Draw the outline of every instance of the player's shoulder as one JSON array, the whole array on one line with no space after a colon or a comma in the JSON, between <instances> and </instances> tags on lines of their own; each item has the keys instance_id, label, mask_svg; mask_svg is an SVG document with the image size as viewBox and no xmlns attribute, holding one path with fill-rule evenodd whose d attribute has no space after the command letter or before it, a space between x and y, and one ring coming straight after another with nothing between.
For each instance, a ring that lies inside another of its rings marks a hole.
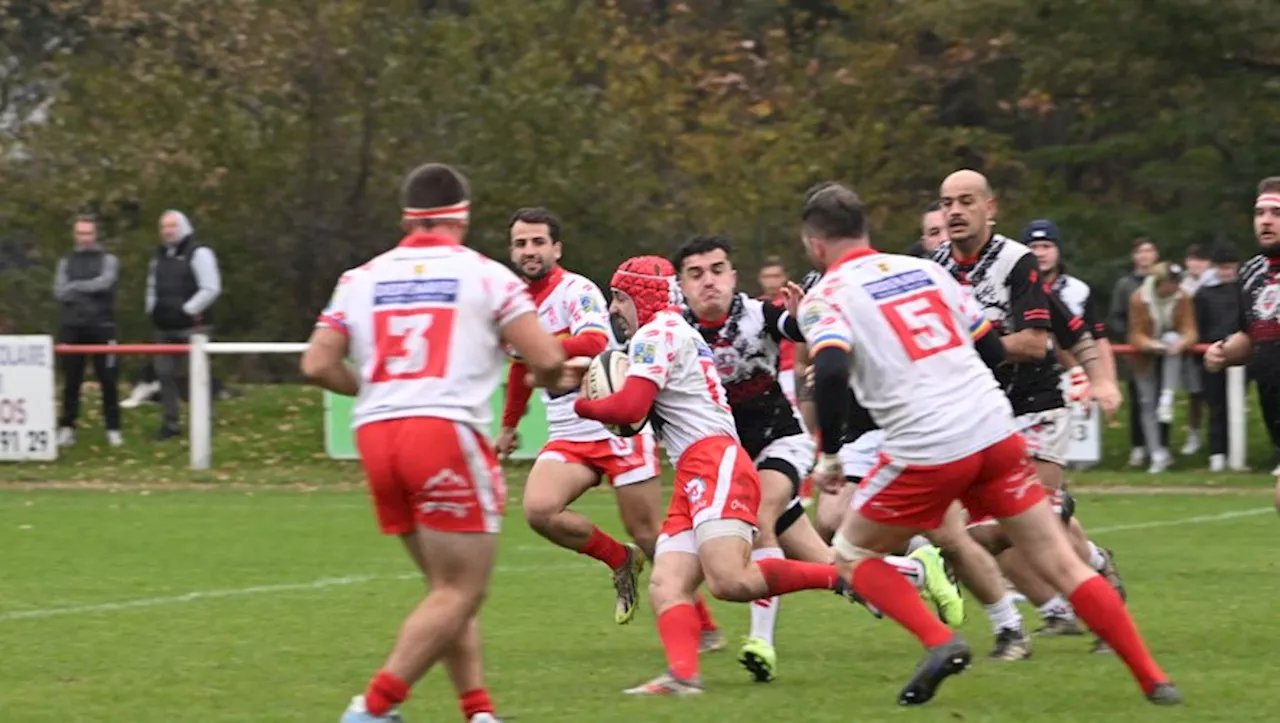
<instances>
[{"instance_id":1,"label":"player's shoulder","mask_svg":"<svg viewBox=\"0 0 1280 723\"><path fill-rule=\"evenodd\" d=\"M943 264L947 262L952 256L952 245L949 240L941 243L931 252L928 253L924 258L934 263Z\"/></svg>"},{"instance_id":2,"label":"player's shoulder","mask_svg":"<svg viewBox=\"0 0 1280 723\"><path fill-rule=\"evenodd\" d=\"M1246 281L1251 277L1261 271L1269 268L1269 259L1261 253L1250 258L1240 267L1239 276L1242 281Z\"/></svg>"},{"instance_id":3,"label":"player's shoulder","mask_svg":"<svg viewBox=\"0 0 1280 723\"><path fill-rule=\"evenodd\" d=\"M1034 261L1034 254L1030 248L1024 244L1002 234L997 233L992 236L993 251L998 259L1010 263L1015 263L1029 257Z\"/></svg>"},{"instance_id":4,"label":"player's shoulder","mask_svg":"<svg viewBox=\"0 0 1280 723\"><path fill-rule=\"evenodd\" d=\"M1067 274L1062 274L1062 289L1064 294L1069 294L1077 296L1088 296L1091 292L1091 288L1088 283L1074 276Z\"/></svg>"}]
</instances>

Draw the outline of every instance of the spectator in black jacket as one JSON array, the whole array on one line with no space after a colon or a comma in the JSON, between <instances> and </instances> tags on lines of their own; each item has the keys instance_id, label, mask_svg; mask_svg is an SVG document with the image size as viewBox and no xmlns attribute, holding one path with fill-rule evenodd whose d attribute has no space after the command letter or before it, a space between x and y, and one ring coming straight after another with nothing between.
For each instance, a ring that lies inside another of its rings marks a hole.
<instances>
[{"instance_id":1,"label":"spectator in black jacket","mask_svg":"<svg viewBox=\"0 0 1280 723\"><path fill-rule=\"evenodd\" d=\"M187 343L192 335L212 333L213 306L221 291L221 282L217 259L212 249L196 240L191 223L181 211L169 210L160 217L160 230L163 242L151 260L147 283L146 310L157 331L157 341L164 343ZM185 358L178 356L156 356L155 369L161 387L164 421L156 436L157 441L181 435L179 420L181 395L177 379L183 372Z\"/></svg>"},{"instance_id":2,"label":"spectator in black jacket","mask_svg":"<svg viewBox=\"0 0 1280 723\"><path fill-rule=\"evenodd\" d=\"M1210 344L1222 341L1239 330L1241 288L1238 282L1239 258L1235 248L1225 243L1217 246L1209 253L1215 274L1198 288L1193 299L1200 342ZM1226 470L1227 438L1227 391L1225 371L1210 372L1206 368L1203 372L1203 387L1209 415L1210 470L1216 472Z\"/></svg>"},{"instance_id":3,"label":"spectator in black jacket","mask_svg":"<svg viewBox=\"0 0 1280 723\"><path fill-rule=\"evenodd\" d=\"M70 344L114 344L116 336L115 313L115 290L118 279L119 263L115 256L103 250L99 244L97 223L92 217L82 216L76 219L73 226L75 250L60 260L55 271L54 294L61 306L59 341ZM59 424L58 442L62 446L70 446L76 443L75 429L86 362L85 355L75 354L62 356L64 380L63 409ZM108 443L112 446L121 446L122 441L115 355L92 355L94 372L100 386Z\"/></svg>"},{"instance_id":4,"label":"spectator in black jacket","mask_svg":"<svg viewBox=\"0 0 1280 723\"><path fill-rule=\"evenodd\" d=\"M1154 242L1148 238L1142 237L1135 240L1132 245L1133 271L1117 280L1112 292L1106 326L1112 337L1113 343L1126 344L1128 338L1130 301L1134 292L1142 285L1152 266L1159 261L1159 252ZM1140 467L1146 463L1148 445L1143 430L1138 400L1139 394L1131 372L1128 387L1130 422L1131 453L1128 464L1133 467ZM1152 447L1162 449L1168 446L1168 425L1160 425L1160 433L1163 438Z\"/></svg>"}]
</instances>

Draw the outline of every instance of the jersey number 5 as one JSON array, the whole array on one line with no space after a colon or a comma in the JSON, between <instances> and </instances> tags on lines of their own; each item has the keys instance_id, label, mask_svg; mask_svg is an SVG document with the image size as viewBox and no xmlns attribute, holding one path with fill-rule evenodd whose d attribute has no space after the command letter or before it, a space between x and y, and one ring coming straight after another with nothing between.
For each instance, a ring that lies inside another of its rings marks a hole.
<instances>
[{"instance_id":1,"label":"jersey number 5","mask_svg":"<svg viewBox=\"0 0 1280 723\"><path fill-rule=\"evenodd\" d=\"M881 305L882 311L912 360L919 361L928 357L959 346L963 343L952 314L937 289L929 289L920 294Z\"/></svg>"},{"instance_id":2,"label":"jersey number 5","mask_svg":"<svg viewBox=\"0 0 1280 723\"><path fill-rule=\"evenodd\" d=\"M450 308L432 309L407 309L376 312L374 316L376 355L370 381L374 383L401 380L443 378L447 372L449 348L454 324L454 310Z\"/></svg>"}]
</instances>

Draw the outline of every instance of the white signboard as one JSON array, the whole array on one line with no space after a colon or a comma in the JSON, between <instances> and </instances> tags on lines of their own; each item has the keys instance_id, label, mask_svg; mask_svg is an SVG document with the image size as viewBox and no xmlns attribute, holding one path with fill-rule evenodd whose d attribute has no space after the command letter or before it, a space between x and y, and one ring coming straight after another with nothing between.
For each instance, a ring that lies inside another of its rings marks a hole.
<instances>
[{"instance_id":1,"label":"white signboard","mask_svg":"<svg viewBox=\"0 0 1280 723\"><path fill-rule=\"evenodd\" d=\"M0 461L16 461L31 460L52 461L57 457L54 379L55 357L52 336L0 336Z\"/></svg>"},{"instance_id":2,"label":"white signboard","mask_svg":"<svg viewBox=\"0 0 1280 723\"><path fill-rule=\"evenodd\" d=\"M1069 462L1076 463L1097 464L1101 459L1101 427L1100 423L1101 411L1096 403L1085 404L1068 404L1069 415L1068 426L1069 433L1066 457Z\"/></svg>"}]
</instances>

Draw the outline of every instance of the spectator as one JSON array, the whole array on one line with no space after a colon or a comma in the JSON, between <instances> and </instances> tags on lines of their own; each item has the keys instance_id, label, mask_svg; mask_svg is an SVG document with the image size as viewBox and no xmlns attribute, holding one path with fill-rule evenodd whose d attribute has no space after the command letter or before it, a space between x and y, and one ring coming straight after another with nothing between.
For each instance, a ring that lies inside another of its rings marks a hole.
<instances>
[{"instance_id":1,"label":"spectator","mask_svg":"<svg viewBox=\"0 0 1280 723\"><path fill-rule=\"evenodd\" d=\"M926 209L922 216L921 223L921 238L907 250L907 254L922 258L928 258L937 247L948 240L945 218L940 202L934 200Z\"/></svg>"},{"instance_id":2,"label":"spectator","mask_svg":"<svg viewBox=\"0 0 1280 723\"><path fill-rule=\"evenodd\" d=\"M1179 452L1183 455L1192 455L1199 451L1201 444L1202 412L1203 403L1202 358L1191 351L1182 366L1183 375L1181 381L1189 397L1187 433L1187 441ZM1204 284L1212 282L1214 273L1208 252L1202 244L1192 244L1187 250L1185 256L1185 273L1180 287L1183 293L1194 300L1196 293Z\"/></svg>"},{"instance_id":3,"label":"spectator","mask_svg":"<svg viewBox=\"0 0 1280 723\"><path fill-rule=\"evenodd\" d=\"M1106 325L1116 343L1128 343L1128 318L1132 294L1139 288L1150 269L1159 259L1159 254L1154 242L1147 238L1138 238L1133 242L1132 249L1133 271L1117 280L1113 290ZM1129 404L1131 451L1129 466L1138 468L1147 461L1147 441L1144 434L1139 405L1135 401ZM1131 401L1138 399L1138 389L1131 373L1128 385L1128 395ZM1153 446L1168 447L1168 431L1166 426L1161 426L1161 437Z\"/></svg>"},{"instance_id":4,"label":"spectator","mask_svg":"<svg viewBox=\"0 0 1280 723\"><path fill-rule=\"evenodd\" d=\"M788 277L785 265L780 257L772 255L766 257L758 273L758 281L762 290L761 299L772 300L782 288L787 281Z\"/></svg>"},{"instance_id":5,"label":"spectator","mask_svg":"<svg viewBox=\"0 0 1280 723\"><path fill-rule=\"evenodd\" d=\"M1239 272L1240 296L1240 331L1221 343L1212 345L1205 355L1206 369L1216 372L1230 365L1248 364L1250 373L1256 381L1261 412L1274 449L1280 452L1280 176L1266 178L1260 182L1254 208L1254 229L1260 253L1244 263ZM1275 505L1280 512L1280 465L1271 472L1276 478Z\"/></svg>"},{"instance_id":6,"label":"spectator","mask_svg":"<svg viewBox=\"0 0 1280 723\"><path fill-rule=\"evenodd\" d=\"M146 294L146 310L157 332L156 337L160 343L187 343L193 334L210 334L213 322L212 308L221 291L221 281L216 257L212 249L196 240L193 227L185 215L179 211L169 210L160 217L160 231L163 242L158 248L150 264ZM156 435L157 441L179 436L180 392L177 377L185 372L185 360L182 356L160 355L155 359L155 371L162 388L163 422Z\"/></svg>"},{"instance_id":7,"label":"spectator","mask_svg":"<svg viewBox=\"0 0 1280 723\"><path fill-rule=\"evenodd\" d=\"M119 265L117 257L105 251L99 243L97 222L91 217L79 216L73 223L74 250L59 261L55 272L54 295L60 303L60 342L71 344L114 344L116 335L115 312L115 290L118 279ZM81 388L84 377L86 355L72 354L62 356L64 380L63 406L59 426L58 442L60 446L72 446L76 443L75 427L79 412ZM94 373L100 385L107 440L111 446L123 445L117 382L116 355L92 355Z\"/></svg>"},{"instance_id":8,"label":"spectator","mask_svg":"<svg viewBox=\"0 0 1280 723\"><path fill-rule=\"evenodd\" d=\"M1241 329L1239 323L1241 290L1238 281L1239 258L1233 246L1223 243L1214 248L1210 255L1214 273L1196 292L1193 300L1200 343L1220 342ZM1219 472L1226 470L1226 456L1228 448L1227 429L1227 391L1225 371L1210 372L1206 367L1203 371L1204 398L1208 411L1208 433L1210 453L1210 471Z\"/></svg>"},{"instance_id":9,"label":"spectator","mask_svg":"<svg viewBox=\"0 0 1280 723\"><path fill-rule=\"evenodd\" d=\"M1179 289L1183 270L1179 266L1159 262L1151 268L1142 285L1132 294L1128 319L1128 341L1136 350L1132 357L1133 374L1137 389L1140 422L1145 440L1158 440L1151 450L1150 473L1164 472L1172 462L1159 426L1169 424L1173 418L1173 390L1181 373L1182 354L1196 343L1196 324L1191 299Z\"/></svg>"}]
</instances>

